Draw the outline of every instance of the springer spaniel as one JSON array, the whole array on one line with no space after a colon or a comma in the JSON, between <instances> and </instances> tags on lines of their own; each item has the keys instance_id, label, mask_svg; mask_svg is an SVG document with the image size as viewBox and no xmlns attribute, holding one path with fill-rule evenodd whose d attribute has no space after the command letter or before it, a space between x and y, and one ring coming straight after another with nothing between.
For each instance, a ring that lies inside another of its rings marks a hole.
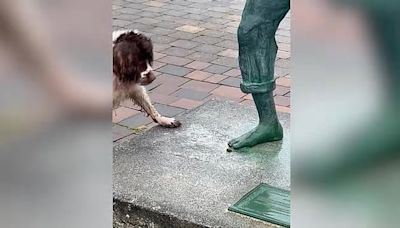
<instances>
[{"instance_id":1,"label":"springer spaniel","mask_svg":"<svg viewBox=\"0 0 400 228\"><path fill-rule=\"evenodd\" d=\"M117 107L121 102L127 99L131 99L136 104L141 107L141 111L146 113L157 123L164 127L168 127L173 128L178 127L182 124L173 118L170 118L160 115L152 104L144 86L149 84L156 78L152 71L153 53L153 46L151 41L149 38L135 30L119 30L113 32L112 36L113 42L113 108Z\"/></svg>"}]
</instances>

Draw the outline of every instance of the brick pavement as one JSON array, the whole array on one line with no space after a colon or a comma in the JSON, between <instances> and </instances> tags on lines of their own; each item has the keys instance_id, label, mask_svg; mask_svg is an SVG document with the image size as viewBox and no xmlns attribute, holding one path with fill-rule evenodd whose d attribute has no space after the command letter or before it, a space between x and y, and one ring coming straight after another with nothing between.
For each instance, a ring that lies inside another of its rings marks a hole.
<instances>
[{"instance_id":1,"label":"brick pavement","mask_svg":"<svg viewBox=\"0 0 400 228\"><path fill-rule=\"evenodd\" d=\"M254 105L251 96L242 93L239 88L241 78L238 66L238 46L236 32L245 0L158 0L154 1L146 0L113 0L113 30L120 29L137 29L152 38L154 44L155 56L154 67L156 71L157 79L147 87L153 102L162 114L169 116L174 116L186 110L192 109L213 98L230 100L248 105ZM290 15L289 13L280 25L276 37L279 49L277 56L275 75L277 79L277 88L274 93L277 110L283 112L290 112L290 62L291 58L290 45ZM130 101L126 101L113 113L113 140L117 141L129 137L133 137L140 130L145 130L155 125L150 119L140 112Z\"/></svg>"}]
</instances>

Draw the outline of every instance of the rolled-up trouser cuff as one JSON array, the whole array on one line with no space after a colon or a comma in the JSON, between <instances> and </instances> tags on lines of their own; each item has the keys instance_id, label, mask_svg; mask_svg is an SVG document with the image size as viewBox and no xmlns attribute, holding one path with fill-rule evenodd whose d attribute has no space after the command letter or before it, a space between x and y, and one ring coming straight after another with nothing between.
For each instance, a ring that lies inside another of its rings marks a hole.
<instances>
[{"instance_id":1,"label":"rolled-up trouser cuff","mask_svg":"<svg viewBox=\"0 0 400 228\"><path fill-rule=\"evenodd\" d=\"M242 81L240 85L241 91L244 93L266 93L274 90L276 86L275 80L271 80L271 81L259 83L250 83L244 82Z\"/></svg>"}]
</instances>

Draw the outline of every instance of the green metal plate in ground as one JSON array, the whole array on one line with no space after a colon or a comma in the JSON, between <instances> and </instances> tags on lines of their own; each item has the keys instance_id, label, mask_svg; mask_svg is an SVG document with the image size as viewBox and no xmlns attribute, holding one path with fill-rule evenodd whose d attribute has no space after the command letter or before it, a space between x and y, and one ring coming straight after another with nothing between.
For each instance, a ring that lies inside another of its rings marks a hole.
<instances>
[{"instance_id":1,"label":"green metal plate in ground","mask_svg":"<svg viewBox=\"0 0 400 228\"><path fill-rule=\"evenodd\" d=\"M235 204L229 208L229 210L235 212L249 216L272 223L286 227L290 227L290 192L286 190L281 189L262 183L248 193L244 196Z\"/></svg>"}]
</instances>

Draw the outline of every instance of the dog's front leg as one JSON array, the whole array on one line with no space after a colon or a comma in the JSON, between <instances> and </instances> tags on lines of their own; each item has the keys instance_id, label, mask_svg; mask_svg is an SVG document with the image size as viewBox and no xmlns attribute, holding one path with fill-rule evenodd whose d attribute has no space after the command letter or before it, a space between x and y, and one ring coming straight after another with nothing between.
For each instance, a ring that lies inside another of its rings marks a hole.
<instances>
[{"instance_id":1,"label":"dog's front leg","mask_svg":"<svg viewBox=\"0 0 400 228\"><path fill-rule=\"evenodd\" d=\"M170 118L162 116L158 112L152 104L150 99L146 91L145 87L137 85L136 84L132 90L131 90L130 94L130 98L134 100L134 102L142 108L154 121L164 127L167 127L174 128L178 127L182 124L174 118Z\"/></svg>"}]
</instances>

